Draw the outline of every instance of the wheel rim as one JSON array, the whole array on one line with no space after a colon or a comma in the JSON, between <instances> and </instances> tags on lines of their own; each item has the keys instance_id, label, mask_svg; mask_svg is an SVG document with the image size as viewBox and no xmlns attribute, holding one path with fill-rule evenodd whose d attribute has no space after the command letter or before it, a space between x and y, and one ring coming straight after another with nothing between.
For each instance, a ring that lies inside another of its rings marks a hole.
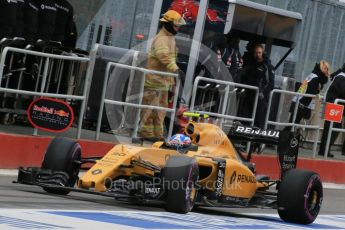
<instances>
[{"instance_id":1,"label":"wheel rim","mask_svg":"<svg viewBox=\"0 0 345 230\"><path fill-rule=\"evenodd\" d=\"M197 191L195 187L193 182L191 181L189 181L186 188L186 197L187 203L188 201L191 205L192 204L196 196Z\"/></svg>"},{"instance_id":2,"label":"wheel rim","mask_svg":"<svg viewBox=\"0 0 345 230\"><path fill-rule=\"evenodd\" d=\"M193 164L193 165L190 170L189 173L188 179L186 185L186 200L188 207L188 208L190 211L193 207L197 192L196 185L196 181L198 180L197 165L198 164Z\"/></svg>"},{"instance_id":3,"label":"wheel rim","mask_svg":"<svg viewBox=\"0 0 345 230\"><path fill-rule=\"evenodd\" d=\"M69 186L73 186L75 182L78 177L79 171L79 165L76 165L74 162L75 160L79 160L81 159L80 146L79 144L76 144L73 149L72 158L71 156L73 162L71 168L71 177L69 181Z\"/></svg>"},{"instance_id":4,"label":"wheel rim","mask_svg":"<svg viewBox=\"0 0 345 230\"><path fill-rule=\"evenodd\" d=\"M307 209L310 213L310 214L314 216L317 215L320 209L320 197L319 192L314 186L308 196L307 203Z\"/></svg>"},{"instance_id":5,"label":"wheel rim","mask_svg":"<svg viewBox=\"0 0 345 230\"><path fill-rule=\"evenodd\" d=\"M322 199L322 188L321 190L318 183L319 181L317 176L315 176L310 179L309 184L306 191L305 198L305 209L308 216L311 220L315 219L319 212L321 207Z\"/></svg>"}]
</instances>

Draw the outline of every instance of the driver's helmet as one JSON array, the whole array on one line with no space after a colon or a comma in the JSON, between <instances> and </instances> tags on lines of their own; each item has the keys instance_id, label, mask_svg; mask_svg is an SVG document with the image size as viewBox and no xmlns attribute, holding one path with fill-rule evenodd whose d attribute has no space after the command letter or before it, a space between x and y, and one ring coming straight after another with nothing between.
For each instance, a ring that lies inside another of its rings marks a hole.
<instances>
[{"instance_id":1,"label":"driver's helmet","mask_svg":"<svg viewBox=\"0 0 345 230\"><path fill-rule=\"evenodd\" d=\"M186 147L191 145L192 143L190 137L183 134L174 134L169 140L167 144L170 146L181 147Z\"/></svg>"}]
</instances>

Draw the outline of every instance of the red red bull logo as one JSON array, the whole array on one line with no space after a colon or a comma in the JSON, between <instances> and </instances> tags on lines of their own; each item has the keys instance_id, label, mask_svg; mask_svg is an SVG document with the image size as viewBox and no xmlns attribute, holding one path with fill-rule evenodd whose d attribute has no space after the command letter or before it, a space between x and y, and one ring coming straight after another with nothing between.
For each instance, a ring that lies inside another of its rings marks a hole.
<instances>
[{"instance_id":1,"label":"red red bull logo","mask_svg":"<svg viewBox=\"0 0 345 230\"><path fill-rule=\"evenodd\" d=\"M199 2L198 2L194 0L174 0L171 5L169 9L174 10L179 13L183 16L187 23L195 23L197 18L199 7ZM207 20L211 23L223 22L226 21L219 16L219 12L215 9L209 8L207 11Z\"/></svg>"},{"instance_id":2,"label":"red red bull logo","mask_svg":"<svg viewBox=\"0 0 345 230\"><path fill-rule=\"evenodd\" d=\"M59 116L62 117L67 117L67 119L70 115L70 113L63 110L56 110L55 109L54 114Z\"/></svg>"}]
</instances>

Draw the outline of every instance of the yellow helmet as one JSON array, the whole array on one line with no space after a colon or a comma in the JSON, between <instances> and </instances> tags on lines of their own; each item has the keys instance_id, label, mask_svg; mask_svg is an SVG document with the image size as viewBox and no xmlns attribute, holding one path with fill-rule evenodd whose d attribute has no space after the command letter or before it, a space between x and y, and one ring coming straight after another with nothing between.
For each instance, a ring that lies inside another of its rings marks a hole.
<instances>
[{"instance_id":1,"label":"yellow helmet","mask_svg":"<svg viewBox=\"0 0 345 230\"><path fill-rule=\"evenodd\" d=\"M162 22L171 22L176 26L181 26L186 25L186 23L183 17L177 12L173 10L168 10L163 16L160 20Z\"/></svg>"}]
</instances>

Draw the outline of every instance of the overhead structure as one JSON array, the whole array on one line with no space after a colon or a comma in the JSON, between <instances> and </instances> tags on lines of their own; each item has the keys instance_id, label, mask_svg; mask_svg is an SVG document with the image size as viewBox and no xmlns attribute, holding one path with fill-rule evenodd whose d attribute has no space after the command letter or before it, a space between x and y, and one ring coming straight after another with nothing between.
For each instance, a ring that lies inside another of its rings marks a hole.
<instances>
[{"instance_id":1,"label":"overhead structure","mask_svg":"<svg viewBox=\"0 0 345 230\"><path fill-rule=\"evenodd\" d=\"M204 34L210 31L216 32L220 34L231 34L238 37L242 40L254 41L266 44L266 51L269 55L272 45L280 46L289 48L289 50L280 61L275 65L276 69L284 60L296 45L297 40L302 21L302 14L256 3L246 0L157 0L153 14L152 25L156 26L160 15L168 9L181 9L183 14L189 16L184 20L190 21L189 26L194 28L193 33L188 65L186 72L186 78L183 96L188 103L192 95L190 89L192 86L196 67L200 53L200 47ZM153 38L158 29L151 29L149 38Z\"/></svg>"},{"instance_id":2,"label":"overhead structure","mask_svg":"<svg viewBox=\"0 0 345 230\"><path fill-rule=\"evenodd\" d=\"M302 15L298 13L260 4L245 0L228 0L229 4L228 13L225 25L224 34L228 34L230 32L235 32L242 40L253 40L264 43L270 43L274 45L293 48L296 44L302 20Z\"/></svg>"}]
</instances>

